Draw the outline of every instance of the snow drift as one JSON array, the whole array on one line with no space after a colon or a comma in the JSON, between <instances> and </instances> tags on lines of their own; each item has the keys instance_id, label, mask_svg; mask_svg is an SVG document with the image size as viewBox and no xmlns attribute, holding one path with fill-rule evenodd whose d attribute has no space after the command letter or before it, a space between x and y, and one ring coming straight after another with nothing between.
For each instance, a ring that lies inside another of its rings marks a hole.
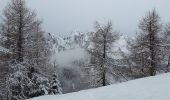
<instances>
[{"instance_id":1,"label":"snow drift","mask_svg":"<svg viewBox=\"0 0 170 100\"><path fill-rule=\"evenodd\" d=\"M34 98L29 100L170 100L170 73L167 74L159 75L160 76L149 77L141 79L131 81L114 85L112 85L95 89L86 90L78 92L66 94L61 95L45 96Z\"/></svg>"}]
</instances>

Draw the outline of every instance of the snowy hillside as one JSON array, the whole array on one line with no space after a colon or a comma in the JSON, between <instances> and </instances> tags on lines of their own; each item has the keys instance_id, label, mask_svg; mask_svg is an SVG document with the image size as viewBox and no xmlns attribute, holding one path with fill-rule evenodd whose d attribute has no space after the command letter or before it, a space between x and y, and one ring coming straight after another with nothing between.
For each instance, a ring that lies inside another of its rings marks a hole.
<instances>
[{"instance_id":1,"label":"snowy hillside","mask_svg":"<svg viewBox=\"0 0 170 100\"><path fill-rule=\"evenodd\" d=\"M56 96L44 96L32 99L29 100L170 100L170 73L167 74L160 75L158 76L145 78L127 82L109 86L105 87L98 88L96 89L86 90L78 92L72 93Z\"/></svg>"}]
</instances>

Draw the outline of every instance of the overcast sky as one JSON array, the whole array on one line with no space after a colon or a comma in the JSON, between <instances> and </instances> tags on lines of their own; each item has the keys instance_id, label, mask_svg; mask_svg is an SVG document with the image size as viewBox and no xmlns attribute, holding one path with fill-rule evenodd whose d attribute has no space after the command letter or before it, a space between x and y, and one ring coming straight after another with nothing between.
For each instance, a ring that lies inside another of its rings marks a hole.
<instances>
[{"instance_id":1,"label":"overcast sky","mask_svg":"<svg viewBox=\"0 0 170 100\"><path fill-rule=\"evenodd\" d=\"M38 13L38 17L44 21L43 26L46 32L54 33L59 34L65 34L75 30L78 30L83 32L87 32L93 30L93 25L96 20L104 22L104 21L111 20L113 23L114 29L128 36L130 36L134 34L137 30L137 28L139 21L149 10L153 10L155 8L160 15L164 23L166 22L170 22L170 0L26 0L27 2L28 7L29 7L34 10ZM0 13L2 13L2 10L9 0L0 0Z\"/></svg>"}]
</instances>

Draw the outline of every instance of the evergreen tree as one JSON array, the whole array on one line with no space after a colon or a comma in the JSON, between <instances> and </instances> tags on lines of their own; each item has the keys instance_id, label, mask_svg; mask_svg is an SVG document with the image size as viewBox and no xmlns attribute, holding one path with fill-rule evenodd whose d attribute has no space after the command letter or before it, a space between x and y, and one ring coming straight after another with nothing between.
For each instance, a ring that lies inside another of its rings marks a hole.
<instances>
[{"instance_id":1,"label":"evergreen tree","mask_svg":"<svg viewBox=\"0 0 170 100\"><path fill-rule=\"evenodd\" d=\"M61 87L60 82L57 78L57 77L56 73L55 76L54 74L51 82L51 85L50 94L56 94L54 95L58 94L62 94L62 90Z\"/></svg>"}]
</instances>

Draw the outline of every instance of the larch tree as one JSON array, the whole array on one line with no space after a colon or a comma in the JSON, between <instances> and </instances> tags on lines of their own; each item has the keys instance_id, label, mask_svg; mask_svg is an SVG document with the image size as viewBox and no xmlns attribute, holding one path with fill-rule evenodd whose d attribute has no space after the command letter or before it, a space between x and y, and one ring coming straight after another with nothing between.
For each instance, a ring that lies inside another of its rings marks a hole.
<instances>
[{"instance_id":1,"label":"larch tree","mask_svg":"<svg viewBox=\"0 0 170 100\"><path fill-rule=\"evenodd\" d=\"M92 74L96 74L93 76L97 76L95 78L95 82L92 82L93 85L98 86L106 86L107 84L107 79L106 75L108 66L106 65L108 65L109 53L110 53L112 49L111 49L113 45L112 44L119 38L119 34L115 32L112 31L112 24L113 23L109 22L105 25L102 25L97 22L96 21L95 27L96 31L92 33L90 37L91 43L91 49L90 47L89 52L91 56L91 64L95 66L94 70L95 68L96 72Z\"/></svg>"},{"instance_id":2,"label":"larch tree","mask_svg":"<svg viewBox=\"0 0 170 100\"><path fill-rule=\"evenodd\" d=\"M9 100L20 100L27 99L31 97L47 94L48 89L50 91L50 76L51 74L51 77L55 70L51 67L48 61L49 60L50 52L47 47L48 47L48 44L44 36L45 32L42 31L41 26L41 21L40 21L36 18L36 14L26 7L26 3L25 0L11 0L10 4L9 2L3 14L3 19L1 25L1 35L5 36L5 40L2 45L10 51L12 53L7 57L6 61L7 63L6 67L8 67L10 71L8 72L7 83L7 88L8 96L7 96Z\"/></svg>"},{"instance_id":3,"label":"larch tree","mask_svg":"<svg viewBox=\"0 0 170 100\"><path fill-rule=\"evenodd\" d=\"M23 51L24 47L23 42L24 44L24 36L25 34L29 34L32 25L33 19L35 16L35 14L29 11L25 6L25 1L21 0L11 0L11 1L5 9L3 13L3 18L1 26L2 35L6 38L3 44L5 48L9 49L12 53L6 60L7 60L7 66L5 67L8 67L10 72L8 72L8 77L6 78L8 82L6 83L7 87L8 97L7 99L11 99L16 100L25 98L22 93L23 85L20 85L28 82L25 77L26 73L25 68L21 71L21 69L24 67L20 64L24 62L24 55ZM15 72L21 72L13 75L11 74L15 73L17 73ZM7 79L15 79L13 80L9 80ZM25 79L24 82L21 80ZM16 76L15 78L13 77ZM18 75L19 77L17 77ZM16 79L18 78L18 80ZM9 90L11 91L8 91Z\"/></svg>"},{"instance_id":4,"label":"larch tree","mask_svg":"<svg viewBox=\"0 0 170 100\"><path fill-rule=\"evenodd\" d=\"M136 40L137 44L134 48L137 48L134 50L137 50L136 55L140 58L139 60L143 67L147 67L149 71L149 75L152 76L154 76L156 73L157 68L159 67L160 59L161 59L160 56L161 51L160 46L161 42L160 39L159 34L161 30L161 27L160 18L155 9L153 11L149 11L146 16L142 19L139 25L139 29L140 29L139 35L138 35ZM149 66L148 64L149 62Z\"/></svg>"}]
</instances>

